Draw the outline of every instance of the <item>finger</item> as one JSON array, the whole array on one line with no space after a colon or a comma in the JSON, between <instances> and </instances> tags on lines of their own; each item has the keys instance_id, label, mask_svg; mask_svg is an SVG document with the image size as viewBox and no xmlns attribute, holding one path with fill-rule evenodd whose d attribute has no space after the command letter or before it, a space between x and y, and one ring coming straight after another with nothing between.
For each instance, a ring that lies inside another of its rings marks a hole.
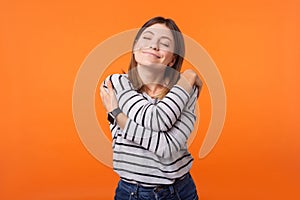
<instances>
[{"instance_id":1,"label":"finger","mask_svg":"<svg viewBox=\"0 0 300 200\"><path fill-rule=\"evenodd\" d=\"M107 83L106 81L108 89L112 89L112 84L110 80L107 80Z\"/></svg>"},{"instance_id":2,"label":"finger","mask_svg":"<svg viewBox=\"0 0 300 200\"><path fill-rule=\"evenodd\" d=\"M101 97L102 97L107 94L107 91L105 89L103 83L100 87L100 93Z\"/></svg>"},{"instance_id":3,"label":"finger","mask_svg":"<svg viewBox=\"0 0 300 200\"><path fill-rule=\"evenodd\" d=\"M108 91L110 95L114 94L114 92L112 84L110 80L108 80L107 83Z\"/></svg>"},{"instance_id":4,"label":"finger","mask_svg":"<svg viewBox=\"0 0 300 200\"><path fill-rule=\"evenodd\" d=\"M199 77L198 79L198 83L201 88L203 84L203 83L201 79Z\"/></svg>"}]
</instances>

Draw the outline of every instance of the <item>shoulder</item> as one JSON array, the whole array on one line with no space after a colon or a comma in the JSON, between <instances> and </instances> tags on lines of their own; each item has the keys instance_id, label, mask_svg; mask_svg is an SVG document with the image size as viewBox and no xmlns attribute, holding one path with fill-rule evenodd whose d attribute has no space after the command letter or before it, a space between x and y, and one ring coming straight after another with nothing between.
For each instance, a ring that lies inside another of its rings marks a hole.
<instances>
[{"instance_id":1,"label":"shoulder","mask_svg":"<svg viewBox=\"0 0 300 200\"><path fill-rule=\"evenodd\" d=\"M197 99L199 95L201 88L199 88L199 87L194 85L192 89L189 94L189 99L190 101L194 101L195 97Z\"/></svg>"},{"instance_id":2,"label":"shoulder","mask_svg":"<svg viewBox=\"0 0 300 200\"><path fill-rule=\"evenodd\" d=\"M127 81L125 82L129 81L128 76L128 74L112 74L108 76L107 76L105 80L105 81L109 80L113 83L117 83L121 81L122 82Z\"/></svg>"},{"instance_id":3,"label":"shoulder","mask_svg":"<svg viewBox=\"0 0 300 200\"><path fill-rule=\"evenodd\" d=\"M122 87L123 90L125 86L126 88L127 86L131 87L131 84L128 78L128 74L112 74L108 76L107 77L105 80L104 84L106 84L106 81L109 80L110 80L114 88L118 87Z\"/></svg>"},{"instance_id":4,"label":"shoulder","mask_svg":"<svg viewBox=\"0 0 300 200\"><path fill-rule=\"evenodd\" d=\"M128 79L128 74L111 74L107 76L106 80L111 80L123 78L121 79Z\"/></svg>"}]
</instances>

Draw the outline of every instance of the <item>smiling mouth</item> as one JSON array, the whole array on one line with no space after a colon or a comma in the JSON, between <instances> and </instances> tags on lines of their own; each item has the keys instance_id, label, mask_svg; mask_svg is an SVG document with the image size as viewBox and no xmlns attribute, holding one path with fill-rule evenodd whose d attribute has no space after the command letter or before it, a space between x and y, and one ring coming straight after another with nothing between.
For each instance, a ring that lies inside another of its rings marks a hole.
<instances>
[{"instance_id":1,"label":"smiling mouth","mask_svg":"<svg viewBox=\"0 0 300 200\"><path fill-rule=\"evenodd\" d=\"M162 58L160 56L154 53L149 52L145 51L142 52L145 54L151 55L157 58Z\"/></svg>"}]
</instances>

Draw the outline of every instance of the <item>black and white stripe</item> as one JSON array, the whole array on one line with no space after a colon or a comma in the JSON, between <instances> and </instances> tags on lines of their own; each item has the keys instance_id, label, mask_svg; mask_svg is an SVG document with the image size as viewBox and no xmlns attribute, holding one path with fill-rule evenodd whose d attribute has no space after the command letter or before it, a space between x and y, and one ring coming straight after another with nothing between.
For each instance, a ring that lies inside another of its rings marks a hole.
<instances>
[{"instance_id":1,"label":"black and white stripe","mask_svg":"<svg viewBox=\"0 0 300 200\"><path fill-rule=\"evenodd\" d=\"M133 87L129 81L126 74L115 74L108 77L112 84L121 109L128 117L124 130L115 125L110 125L113 138L113 158L114 170L119 174L121 178L127 181L137 182L147 186L173 183L175 179L181 177L189 171L192 164L193 159L187 149L187 140L193 129L196 118L194 111L197 100L197 87L189 95L184 89L176 84L165 97L158 101L151 98L146 94L139 93L133 89Z\"/></svg>"}]
</instances>

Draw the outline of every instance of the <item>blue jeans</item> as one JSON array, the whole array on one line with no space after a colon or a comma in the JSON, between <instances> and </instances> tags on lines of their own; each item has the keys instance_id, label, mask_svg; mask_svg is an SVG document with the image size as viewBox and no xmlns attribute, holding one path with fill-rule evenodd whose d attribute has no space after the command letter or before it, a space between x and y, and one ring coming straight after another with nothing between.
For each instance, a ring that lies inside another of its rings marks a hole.
<instances>
[{"instance_id":1,"label":"blue jeans","mask_svg":"<svg viewBox=\"0 0 300 200\"><path fill-rule=\"evenodd\" d=\"M134 184L126 182L127 181L120 180L118 184L115 195L114 200L198 200L198 196L194 182L189 172L184 178L175 182L174 184L161 187L144 187L138 184Z\"/></svg>"}]
</instances>

